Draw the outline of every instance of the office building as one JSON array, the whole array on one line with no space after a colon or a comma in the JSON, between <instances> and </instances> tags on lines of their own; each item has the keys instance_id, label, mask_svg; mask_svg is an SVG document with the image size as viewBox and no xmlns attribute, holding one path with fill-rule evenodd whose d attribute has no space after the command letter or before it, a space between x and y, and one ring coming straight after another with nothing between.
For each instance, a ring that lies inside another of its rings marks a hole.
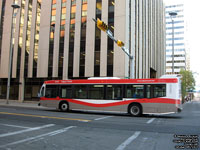
<instances>
[{"instance_id":1,"label":"office building","mask_svg":"<svg viewBox=\"0 0 200 150\"><path fill-rule=\"evenodd\" d=\"M92 77L110 77L129 78L131 69L133 73L133 78L152 78L159 77L165 73L165 8L162 0L70 0L1 0L0 3L1 20L3 20L1 27L2 33L1 44L0 73L0 97L5 99L9 65L9 57L10 41L12 40L13 47L12 68L11 90L10 99L17 99L21 100L36 99L38 90L44 81L54 79L76 79ZM113 32L115 38L124 42L126 47L134 59L133 67L130 69L130 59L105 33L97 28L93 18L100 19L109 25L109 29ZM21 5L17 13L16 17L12 17L13 10L10 6L14 3ZM13 27L13 37L11 40L11 23Z\"/></svg>"},{"instance_id":2,"label":"office building","mask_svg":"<svg viewBox=\"0 0 200 150\"><path fill-rule=\"evenodd\" d=\"M167 4L166 7L166 73L169 74L179 74L180 70L183 69L185 70L186 68L186 41L185 36L186 30L185 23L186 25L184 14L184 5L185 4L181 3L172 2L172 4ZM172 12L177 13L177 15L173 16L171 16L168 14ZM174 63L174 73L172 68ZM172 20L174 20L174 22L172 25ZM174 53L173 54L173 49L174 49ZM173 39L173 35L174 33L174 37ZM174 39L174 43L173 45L173 41ZM173 58L174 56L174 60L173 62ZM173 26L174 24L174 28Z\"/></svg>"}]
</instances>

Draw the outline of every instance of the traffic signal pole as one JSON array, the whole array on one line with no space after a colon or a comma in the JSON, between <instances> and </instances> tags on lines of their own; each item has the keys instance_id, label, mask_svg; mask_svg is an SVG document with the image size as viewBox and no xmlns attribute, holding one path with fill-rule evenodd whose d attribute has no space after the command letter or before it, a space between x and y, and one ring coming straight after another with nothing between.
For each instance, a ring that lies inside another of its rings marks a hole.
<instances>
[{"instance_id":1,"label":"traffic signal pole","mask_svg":"<svg viewBox=\"0 0 200 150\"><path fill-rule=\"evenodd\" d=\"M95 22L96 23L98 28L103 31L106 32L106 33L110 39L112 39L120 48L121 46L122 52L123 50L125 54L128 55L128 56L130 60L130 65L129 69L130 73L130 78L133 79L134 77L134 60L133 56L129 53L129 49L128 49L125 47L123 42L114 38L113 33L109 30L108 25L99 19L97 19L97 20L93 18L93 22L94 20Z\"/></svg>"}]
</instances>

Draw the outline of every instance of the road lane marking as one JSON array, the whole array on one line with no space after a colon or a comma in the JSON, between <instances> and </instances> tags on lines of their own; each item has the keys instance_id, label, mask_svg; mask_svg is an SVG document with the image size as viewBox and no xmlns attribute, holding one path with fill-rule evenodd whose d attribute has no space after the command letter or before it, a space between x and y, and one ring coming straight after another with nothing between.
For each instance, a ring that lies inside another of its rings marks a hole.
<instances>
[{"instance_id":1,"label":"road lane marking","mask_svg":"<svg viewBox=\"0 0 200 150\"><path fill-rule=\"evenodd\" d=\"M67 131L72 128L74 128L77 126L71 126L58 130L43 134L33 137L28 138L14 142L10 143L0 146L0 148L4 148L10 146L23 143L25 142L34 141L32 140L38 141L40 138L40 140L44 138L42 137L49 136L53 136Z\"/></svg>"},{"instance_id":2,"label":"road lane marking","mask_svg":"<svg viewBox=\"0 0 200 150\"><path fill-rule=\"evenodd\" d=\"M140 131L136 131L134 134L125 141L115 149L118 150L124 150L126 147L128 145L140 135L142 133Z\"/></svg>"},{"instance_id":3,"label":"road lane marking","mask_svg":"<svg viewBox=\"0 0 200 150\"><path fill-rule=\"evenodd\" d=\"M154 118L153 118L149 120L148 119L147 124L153 123L152 122L156 119Z\"/></svg>"},{"instance_id":4,"label":"road lane marking","mask_svg":"<svg viewBox=\"0 0 200 150\"><path fill-rule=\"evenodd\" d=\"M13 135L19 134L32 131L39 130L45 128L54 126L56 124L48 124L46 125L32 128L30 128L23 130L13 132L2 134L0 134L0 138Z\"/></svg>"},{"instance_id":5,"label":"road lane marking","mask_svg":"<svg viewBox=\"0 0 200 150\"><path fill-rule=\"evenodd\" d=\"M91 120L82 119L70 118L59 117L49 116L34 115L28 114L24 114L14 113L4 112L0 112L0 114L12 115L19 116L31 117L44 118L52 119L67 120L79 121L84 122L90 122Z\"/></svg>"},{"instance_id":6,"label":"road lane marking","mask_svg":"<svg viewBox=\"0 0 200 150\"><path fill-rule=\"evenodd\" d=\"M107 117L102 117L94 119L94 120L98 121L96 120L101 120L113 117L114 116L105 116Z\"/></svg>"},{"instance_id":7,"label":"road lane marking","mask_svg":"<svg viewBox=\"0 0 200 150\"><path fill-rule=\"evenodd\" d=\"M0 124L0 125L5 126L18 128L23 128L27 129L31 127L20 126L16 125L4 124Z\"/></svg>"}]
</instances>

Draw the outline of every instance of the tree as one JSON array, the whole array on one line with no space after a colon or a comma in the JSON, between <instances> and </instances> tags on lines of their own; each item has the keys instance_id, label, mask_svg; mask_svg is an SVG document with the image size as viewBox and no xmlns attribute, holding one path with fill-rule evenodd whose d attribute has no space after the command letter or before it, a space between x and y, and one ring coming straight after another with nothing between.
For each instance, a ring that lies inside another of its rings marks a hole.
<instances>
[{"instance_id":1,"label":"tree","mask_svg":"<svg viewBox=\"0 0 200 150\"><path fill-rule=\"evenodd\" d=\"M187 70L183 70L183 68L180 72L181 76L182 74L182 80L181 78L182 82L182 97L184 101L184 97L188 95L188 93L194 90L195 88L195 80L192 72Z\"/></svg>"}]
</instances>

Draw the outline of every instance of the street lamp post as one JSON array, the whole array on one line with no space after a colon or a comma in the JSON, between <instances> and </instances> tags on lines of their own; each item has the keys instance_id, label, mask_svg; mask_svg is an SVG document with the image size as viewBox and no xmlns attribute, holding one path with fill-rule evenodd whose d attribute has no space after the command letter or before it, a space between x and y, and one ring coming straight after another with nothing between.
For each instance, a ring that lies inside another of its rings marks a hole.
<instances>
[{"instance_id":1,"label":"street lamp post","mask_svg":"<svg viewBox=\"0 0 200 150\"><path fill-rule=\"evenodd\" d=\"M178 14L175 12L171 12L169 13L172 23L172 74L174 74L174 22L173 17L174 17Z\"/></svg>"},{"instance_id":2,"label":"street lamp post","mask_svg":"<svg viewBox=\"0 0 200 150\"><path fill-rule=\"evenodd\" d=\"M7 89L6 104L9 104L10 87L11 73L12 69L12 65L13 51L13 45L12 41L13 33L13 18L16 17L17 12L15 12L15 14L14 12L12 16L11 27L11 33L10 46L9 61L8 76ZM11 6L13 9L13 13L15 9L19 9L20 7L20 6L16 4L12 4Z\"/></svg>"}]
</instances>

